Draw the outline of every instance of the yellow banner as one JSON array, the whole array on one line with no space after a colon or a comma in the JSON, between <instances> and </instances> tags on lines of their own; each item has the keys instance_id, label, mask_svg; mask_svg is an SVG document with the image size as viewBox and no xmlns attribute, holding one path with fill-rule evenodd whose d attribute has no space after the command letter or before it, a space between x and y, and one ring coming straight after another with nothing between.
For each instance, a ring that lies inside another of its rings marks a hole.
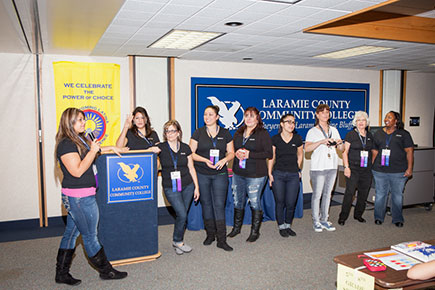
<instances>
[{"instance_id":1,"label":"yellow banner","mask_svg":"<svg viewBox=\"0 0 435 290\"><path fill-rule=\"evenodd\" d=\"M102 145L114 145L119 134L120 130L120 65L108 63L96 63L70 62L62 61L53 63L55 87L57 127L62 113L67 107L75 107L85 111L86 129L90 128L93 132L94 136L100 141Z\"/></svg>"}]
</instances>

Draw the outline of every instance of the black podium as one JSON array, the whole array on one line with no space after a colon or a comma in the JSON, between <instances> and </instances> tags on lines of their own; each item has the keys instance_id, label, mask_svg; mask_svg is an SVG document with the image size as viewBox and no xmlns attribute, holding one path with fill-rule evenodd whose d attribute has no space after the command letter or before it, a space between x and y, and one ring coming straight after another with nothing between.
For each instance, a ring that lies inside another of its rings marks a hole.
<instances>
[{"instance_id":1,"label":"black podium","mask_svg":"<svg viewBox=\"0 0 435 290\"><path fill-rule=\"evenodd\" d=\"M96 198L99 208L100 215L98 231L98 237L104 248L107 256L113 265L119 265L135 263L156 259L161 255L158 249L158 230L157 193L157 163L155 154L144 151L131 151L119 157L114 154L103 154L97 159L98 179L98 186Z\"/></svg>"}]
</instances>

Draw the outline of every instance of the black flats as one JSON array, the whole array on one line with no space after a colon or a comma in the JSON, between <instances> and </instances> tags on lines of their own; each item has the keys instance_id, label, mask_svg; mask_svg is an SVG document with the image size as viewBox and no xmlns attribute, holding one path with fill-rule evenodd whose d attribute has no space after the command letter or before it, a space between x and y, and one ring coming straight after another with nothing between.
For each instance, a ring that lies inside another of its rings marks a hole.
<instances>
[{"instance_id":1,"label":"black flats","mask_svg":"<svg viewBox=\"0 0 435 290\"><path fill-rule=\"evenodd\" d=\"M360 217L356 218L353 218L356 220L361 223L366 223L366 220L364 218Z\"/></svg>"},{"instance_id":2,"label":"black flats","mask_svg":"<svg viewBox=\"0 0 435 290\"><path fill-rule=\"evenodd\" d=\"M375 224L380 225L382 224L382 221L378 220L375 220Z\"/></svg>"},{"instance_id":3,"label":"black flats","mask_svg":"<svg viewBox=\"0 0 435 290\"><path fill-rule=\"evenodd\" d=\"M344 226L345 224L345 220L339 220L338 223L339 225Z\"/></svg>"},{"instance_id":4,"label":"black flats","mask_svg":"<svg viewBox=\"0 0 435 290\"><path fill-rule=\"evenodd\" d=\"M399 228L403 227L403 222L397 222L395 223L396 227L400 227Z\"/></svg>"}]
</instances>

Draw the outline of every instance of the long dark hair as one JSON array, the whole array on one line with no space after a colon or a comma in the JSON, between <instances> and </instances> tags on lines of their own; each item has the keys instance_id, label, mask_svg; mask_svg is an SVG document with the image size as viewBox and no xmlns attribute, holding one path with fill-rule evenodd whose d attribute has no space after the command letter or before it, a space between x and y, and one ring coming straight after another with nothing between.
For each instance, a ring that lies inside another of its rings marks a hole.
<instances>
[{"instance_id":1,"label":"long dark hair","mask_svg":"<svg viewBox=\"0 0 435 290\"><path fill-rule=\"evenodd\" d=\"M281 133L283 130L281 124L282 123L284 122L285 118L289 117L293 117L295 120L295 116L291 113L288 113L284 115L280 118L280 121L279 126L278 133ZM294 129L292 133L295 134L297 134L296 129Z\"/></svg>"},{"instance_id":2,"label":"long dark hair","mask_svg":"<svg viewBox=\"0 0 435 290\"><path fill-rule=\"evenodd\" d=\"M253 134L258 130L264 130L264 125L262 120L260 114L259 110L255 107L249 107L245 110L244 115L245 115L249 112L254 113L256 116L258 123L256 127L254 129L251 134ZM243 136L243 134L247 127L245 123L243 123L243 125L235 132Z\"/></svg>"},{"instance_id":3,"label":"long dark hair","mask_svg":"<svg viewBox=\"0 0 435 290\"><path fill-rule=\"evenodd\" d=\"M153 128L152 128L149 116L145 108L139 106L134 109L133 113L132 114L134 118L137 113L141 113L146 119L145 126L145 133L146 131L145 137L149 137L151 134L153 130ZM139 137L140 137L138 133L138 127L134 123L133 121L133 125L131 129L134 134Z\"/></svg>"},{"instance_id":4,"label":"long dark hair","mask_svg":"<svg viewBox=\"0 0 435 290\"><path fill-rule=\"evenodd\" d=\"M55 156L57 156L57 149L58 145L63 139L68 138L77 146L80 157L87 149L86 147L80 139L80 138L86 142L90 147L90 142L86 137L85 139L84 133L77 134L74 129L75 124L79 115L85 116L84 112L82 110L75 108L71 107L64 110L61 116L57 133L55 138L56 142L55 151Z\"/></svg>"},{"instance_id":5,"label":"long dark hair","mask_svg":"<svg viewBox=\"0 0 435 290\"><path fill-rule=\"evenodd\" d=\"M317 117L317 113L319 113L325 110L330 111L330 109L329 105L325 104L321 104L317 106L315 114L315 122L314 126L318 125L319 123L319 119ZM328 119L328 124L330 123L330 119Z\"/></svg>"},{"instance_id":6,"label":"long dark hair","mask_svg":"<svg viewBox=\"0 0 435 290\"><path fill-rule=\"evenodd\" d=\"M394 116L396 120L396 128L402 130L404 129L404 124L401 117L400 113L393 111L388 112L391 113L394 115Z\"/></svg>"}]
</instances>

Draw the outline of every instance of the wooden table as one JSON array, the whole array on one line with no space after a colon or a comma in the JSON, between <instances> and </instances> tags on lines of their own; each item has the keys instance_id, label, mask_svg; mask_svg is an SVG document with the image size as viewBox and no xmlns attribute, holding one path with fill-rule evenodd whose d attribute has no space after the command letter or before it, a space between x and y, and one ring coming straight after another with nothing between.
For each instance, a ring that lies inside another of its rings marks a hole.
<instances>
[{"instance_id":1,"label":"wooden table","mask_svg":"<svg viewBox=\"0 0 435 290\"><path fill-rule=\"evenodd\" d=\"M375 289L381 289L402 288L407 290L416 289L422 289L431 286L435 286L435 278L428 280L424 280L424 281L408 279L406 275L407 270L397 271L387 266L386 271L378 272L371 272L366 268L359 270L375 278ZM372 252L379 251L390 250L390 247L369 250L341 255L334 257L334 262L347 266L354 269L358 267L363 266L363 258L358 258L358 255L361 255L367 252ZM429 244L435 244L435 239L431 240L423 241Z\"/></svg>"}]
</instances>

